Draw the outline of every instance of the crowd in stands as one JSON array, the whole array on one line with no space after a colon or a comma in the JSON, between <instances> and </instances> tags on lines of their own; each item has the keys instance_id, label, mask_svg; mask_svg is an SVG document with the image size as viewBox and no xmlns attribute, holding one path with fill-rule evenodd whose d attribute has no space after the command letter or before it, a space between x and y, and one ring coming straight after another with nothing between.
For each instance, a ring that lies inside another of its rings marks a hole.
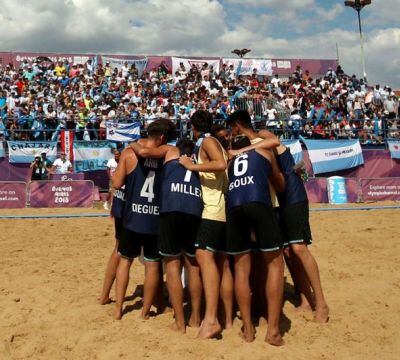
<instances>
[{"instance_id":1,"label":"crowd in stands","mask_svg":"<svg viewBox=\"0 0 400 360\"><path fill-rule=\"evenodd\" d=\"M379 143L385 138L399 138L399 101L391 87L367 84L353 76L347 76L341 68L331 69L322 77L313 79L309 72L299 66L290 78L259 76L255 70L252 76L238 76L232 66L223 65L218 73L206 64L201 69L194 66L187 68L182 64L173 75L164 63L148 72L139 73L135 66L126 64L119 68L112 68L109 63L96 64L90 59L83 66L66 62L53 63L46 61L29 63L25 60L18 69L10 65L0 67L0 138L14 140L57 140L60 129L75 129L77 139L90 140L105 139L106 120L125 121L142 121L144 128L157 118L166 118L175 121L185 134L191 116L197 109L209 110L216 120L222 123L236 109L247 109L259 126L268 128L287 138L301 136L318 139L358 138L363 142Z\"/></svg>"}]
</instances>

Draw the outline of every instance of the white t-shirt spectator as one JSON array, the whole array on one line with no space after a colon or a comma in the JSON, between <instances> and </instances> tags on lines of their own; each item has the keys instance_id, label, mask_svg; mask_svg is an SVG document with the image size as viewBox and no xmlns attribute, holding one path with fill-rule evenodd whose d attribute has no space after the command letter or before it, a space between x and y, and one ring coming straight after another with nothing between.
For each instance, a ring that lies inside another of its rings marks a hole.
<instances>
[{"instance_id":1,"label":"white t-shirt spectator","mask_svg":"<svg viewBox=\"0 0 400 360\"><path fill-rule=\"evenodd\" d=\"M61 159L59 158L54 161L53 165L55 168L55 173L58 174L63 174L68 173L70 168L72 168L72 166L71 162L67 159L64 161Z\"/></svg>"},{"instance_id":2,"label":"white t-shirt spectator","mask_svg":"<svg viewBox=\"0 0 400 360\"><path fill-rule=\"evenodd\" d=\"M106 165L106 166L110 171L110 176L112 177L118 165L118 164L115 159L116 158L112 158L110 159L109 159Z\"/></svg>"}]
</instances>

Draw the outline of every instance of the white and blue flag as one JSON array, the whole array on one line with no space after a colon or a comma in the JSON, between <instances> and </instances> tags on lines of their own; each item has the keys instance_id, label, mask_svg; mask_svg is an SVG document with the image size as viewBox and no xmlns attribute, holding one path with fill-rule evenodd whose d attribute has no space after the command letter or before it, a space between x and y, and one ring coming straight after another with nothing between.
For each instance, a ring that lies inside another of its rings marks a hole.
<instances>
[{"instance_id":1,"label":"white and blue flag","mask_svg":"<svg viewBox=\"0 0 400 360\"><path fill-rule=\"evenodd\" d=\"M301 144L299 140L283 140L282 143L284 145L288 148L289 148L290 152L292 155L296 164L300 163L303 159L303 154Z\"/></svg>"},{"instance_id":2,"label":"white and blue flag","mask_svg":"<svg viewBox=\"0 0 400 360\"><path fill-rule=\"evenodd\" d=\"M107 164L108 160L114 157L113 152L111 145L108 141L74 141L73 147L74 171L77 172L81 172L99 170L103 170L107 169Z\"/></svg>"},{"instance_id":3,"label":"white and blue flag","mask_svg":"<svg viewBox=\"0 0 400 360\"><path fill-rule=\"evenodd\" d=\"M8 141L9 157L9 163L30 163L34 160L35 156L39 156L43 153L45 153L48 160L52 162L57 158L57 142L48 142L26 141Z\"/></svg>"},{"instance_id":4,"label":"white and blue flag","mask_svg":"<svg viewBox=\"0 0 400 360\"><path fill-rule=\"evenodd\" d=\"M362 149L359 140L310 140L302 139L306 146L308 151L314 174L327 173L356 167L364 164Z\"/></svg>"},{"instance_id":5,"label":"white and blue flag","mask_svg":"<svg viewBox=\"0 0 400 360\"><path fill-rule=\"evenodd\" d=\"M106 121L106 139L110 141L123 142L130 142L140 138L141 136L140 134L141 124L139 121L131 123L118 123L114 121Z\"/></svg>"},{"instance_id":6,"label":"white and blue flag","mask_svg":"<svg viewBox=\"0 0 400 360\"><path fill-rule=\"evenodd\" d=\"M393 159L400 159L400 141L390 140L388 140L388 145L392 160Z\"/></svg>"}]
</instances>

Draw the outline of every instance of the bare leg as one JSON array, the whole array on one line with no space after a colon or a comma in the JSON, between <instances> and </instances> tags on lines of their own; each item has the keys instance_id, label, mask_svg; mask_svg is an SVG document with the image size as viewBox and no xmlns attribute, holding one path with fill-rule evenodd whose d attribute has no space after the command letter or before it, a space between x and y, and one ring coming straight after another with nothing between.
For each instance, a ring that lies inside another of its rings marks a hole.
<instances>
[{"instance_id":1,"label":"bare leg","mask_svg":"<svg viewBox=\"0 0 400 360\"><path fill-rule=\"evenodd\" d=\"M251 266L251 256L248 252L247 254L235 255L235 279L234 279L236 299L238 304L243 323L242 332L242 337L246 342L250 342L254 341L255 335L255 331L254 327L252 323L251 314L251 290L249 281Z\"/></svg>"},{"instance_id":2,"label":"bare leg","mask_svg":"<svg viewBox=\"0 0 400 360\"><path fill-rule=\"evenodd\" d=\"M146 320L149 318L150 310L159 289L158 287L160 282L160 275L159 271L160 265L160 261L145 261L145 275L144 288L143 301L142 318Z\"/></svg>"},{"instance_id":3,"label":"bare leg","mask_svg":"<svg viewBox=\"0 0 400 360\"><path fill-rule=\"evenodd\" d=\"M185 266L188 274L189 286L188 285L191 302L191 315L188 323L190 327L199 327L201 320L201 299L203 290L200 272L200 269L195 257L190 257L185 254Z\"/></svg>"},{"instance_id":4,"label":"bare leg","mask_svg":"<svg viewBox=\"0 0 400 360\"><path fill-rule=\"evenodd\" d=\"M181 278L181 262L180 257L166 257L166 270L167 276L166 278L169 295L174 311L175 318L175 322L172 327L173 331L174 330L185 334L186 330L183 307L183 290Z\"/></svg>"},{"instance_id":5,"label":"bare leg","mask_svg":"<svg viewBox=\"0 0 400 360\"><path fill-rule=\"evenodd\" d=\"M220 296L222 300L223 304L224 312L224 321L225 329L231 329L233 326L233 290L233 278L231 270L229 266L228 254L217 254L217 262L221 279L220 292Z\"/></svg>"},{"instance_id":6,"label":"bare leg","mask_svg":"<svg viewBox=\"0 0 400 360\"><path fill-rule=\"evenodd\" d=\"M222 330L217 317L219 296L220 280L218 269L214 258L214 254L207 250L197 249L196 254L196 258L200 266L204 288L206 307L205 316L200 328L198 335L198 339L209 339L219 334Z\"/></svg>"},{"instance_id":7,"label":"bare leg","mask_svg":"<svg viewBox=\"0 0 400 360\"><path fill-rule=\"evenodd\" d=\"M282 251L265 252L264 254L268 271L267 276L266 295L268 306L268 328L265 341L272 345L277 346L283 345L283 341L280 333L279 324L280 316L282 308L284 279L283 277L284 273L284 269Z\"/></svg>"},{"instance_id":8,"label":"bare leg","mask_svg":"<svg viewBox=\"0 0 400 360\"><path fill-rule=\"evenodd\" d=\"M252 317L256 318L261 322L266 322L267 316L267 307L265 295L265 286L267 277L267 273L265 270L265 261L264 257L262 253L254 252L250 253L251 260L250 283L252 297L251 298L252 304L251 308L252 312Z\"/></svg>"},{"instance_id":9,"label":"bare leg","mask_svg":"<svg viewBox=\"0 0 400 360\"><path fill-rule=\"evenodd\" d=\"M120 258L116 274L116 306L115 319L120 320L122 316L122 309L125 296L127 288L129 281L129 271L133 260L128 259L124 258Z\"/></svg>"},{"instance_id":10,"label":"bare leg","mask_svg":"<svg viewBox=\"0 0 400 360\"><path fill-rule=\"evenodd\" d=\"M313 289L315 298L315 307L316 311L315 316L315 321L317 322L324 323L328 321L329 317L329 308L325 300L321 284L318 266L314 258L308 248L305 244L293 244L291 246L294 253L297 256L304 268L304 270Z\"/></svg>"},{"instance_id":11,"label":"bare leg","mask_svg":"<svg viewBox=\"0 0 400 360\"><path fill-rule=\"evenodd\" d=\"M117 239L116 244L110 257L107 265L103 285L102 293L99 301L101 305L103 305L111 303L110 294L111 289L115 279L116 275L117 268L119 263L120 257L117 251L118 249L118 241Z\"/></svg>"}]
</instances>

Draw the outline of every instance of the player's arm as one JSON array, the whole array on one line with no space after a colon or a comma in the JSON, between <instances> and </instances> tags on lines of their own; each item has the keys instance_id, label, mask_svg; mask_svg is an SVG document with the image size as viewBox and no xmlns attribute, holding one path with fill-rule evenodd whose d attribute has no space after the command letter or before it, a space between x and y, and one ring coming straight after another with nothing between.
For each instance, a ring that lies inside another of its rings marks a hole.
<instances>
[{"instance_id":1,"label":"player's arm","mask_svg":"<svg viewBox=\"0 0 400 360\"><path fill-rule=\"evenodd\" d=\"M262 149L258 149L257 152L258 152L266 158L268 159L271 165L271 170L270 181L273 187L276 191L277 192L283 192L285 189L285 179L279 167L276 159L274 154L269 150Z\"/></svg>"},{"instance_id":2,"label":"player's arm","mask_svg":"<svg viewBox=\"0 0 400 360\"><path fill-rule=\"evenodd\" d=\"M227 164L223 154L222 148L216 139L210 138L203 139L202 148L207 155L210 161L202 164L194 164L190 158L185 156L180 157L179 163L187 169L191 171L202 172L221 172L226 170Z\"/></svg>"},{"instance_id":3,"label":"player's arm","mask_svg":"<svg viewBox=\"0 0 400 360\"><path fill-rule=\"evenodd\" d=\"M280 142L278 138L272 133L266 130L262 130L258 132L258 136L263 139L263 140L259 142L237 150L229 150L230 157L231 156L235 156L248 151L259 149L273 149L279 146Z\"/></svg>"},{"instance_id":4,"label":"player's arm","mask_svg":"<svg viewBox=\"0 0 400 360\"><path fill-rule=\"evenodd\" d=\"M112 184L113 188L118 189L122 187L125 183L125 179L128 174L136 167L137 162L137 158L133 151L129 147L122 151L118 165L112 177Z\"/></svg>"},{"instance_id":5,"label":"player's arm","mask_svg":"<svg viewBox=\"0 0 400 360\"><path fill-rule=\"evenodd\" d=\"M170 145L162 145L156 148L146 148L136 142L134 142L129 145L134 151L136 155L145 158L153 158L157 159L164 158L172 146Z\"/></svg>"}]
</instances>

